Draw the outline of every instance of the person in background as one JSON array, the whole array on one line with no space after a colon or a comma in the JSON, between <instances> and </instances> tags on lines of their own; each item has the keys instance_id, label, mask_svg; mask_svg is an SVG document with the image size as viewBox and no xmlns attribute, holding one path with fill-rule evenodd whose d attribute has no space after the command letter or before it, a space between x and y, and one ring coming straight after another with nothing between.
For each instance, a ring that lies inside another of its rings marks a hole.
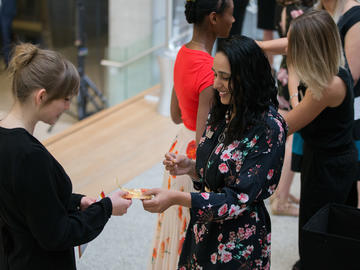
<instances>
[{"instance_id":1,"label":"person in background","mask_svg":"<svg viewBox=\"0 0 360 270\"><path fill-rule=\"evenodd\" d=\"M53 125L59 118L63 112L69 108L71 97L77 94L79 87L79 76L75 67L56 52L40 49L33 45L24 43L15 47L14 53L9 65L9 69L12 79L12 90L15 102L10 112L0 122L0 269L20 270L24 269L35 270L42 269L75 270L74 246L89 242L100 234L111 215L124 215L132 202L121 197L127 193L118 191L96 203L94 199L78 194L72 193L72 183L63 168L47 150L33 135L36 124L40 121Z\"/></svg>"},{"instance_id":2,"label":"person in background","mask_svg":"<svg viewBox=\"0 0 360 270\"><path fill-rule=\"evenodd\" d=\"M298 216L299 210L296 204L299 204L299 199L292 195L290 192L291 185L294 177L294 171L299 171L295 168L299 168L299 164L292 166L295 162L299 163L297 159L292 157L292 146L294 140L294 147L297 147L300 134L296 133L293 141L293 135L288 136L286 146L285 156L283 169L279 184L274 195L270 198L272 214L277 215ZM283 56L277 76L277 81L279 92L279 99L281 100L279 108L283 110L283 115L298 104L297 90L298 80L294 72L289 72L286 61L286 56ZM286 37L291 21L313 6L313 0L278 0L277 3L275 15L276 20L275 21L276 28L280 37ZM290 88L293 92L290 96L289 92Z\"/></svg>"},{"instance_id":3,"label":"person in background","mask_svg":"<svg viewBox=\"0 0 360 270\"><path fill-rule=\"evenodd\" d=\"M360 208L360 84L359 80L360 76L360 61L359 63L360 55L360 2L353 0L334 0L326 1L322 0L318 2L317 8L326 10L334 19L337 24L339 30L343 48L347 62L348 67L354 81L354 120L355 120L353 133L356 146L358 150L358 165L357 188L353 187L351 196L349 199L349 204Z\"/></svg>"},{"instance_id":4,"label":"person in background","mask_svg":"<svg viewBox=\"0 0 360 270\"><path fill-rule=\"evenodd\" d=\"M258 3L257 22L257 26L258 28L263 30L263 41L271 40L274 38L275 22L275 16L276 0L258 0L257 3ZM273 64L273 56L269 54L268 56L267 54L271 67Z\"/></svg>"},{"instance_id":5,"label":"person in background","mask_svg":"<svg viewBox=\"0 0 360 270\"><path fill-rule=\"evenodd\" d=\"M16 0L0 0L0 21L1 27L2 49L5 65L7 67L9 63L10 57L12 38L12 22L16 14Z\"/></svg>"},{"instance_id":6,"label":"person in background","mask_svg":"<svg viewBox=\"0 0 360 270\"><path fill-rule=\"evenodd\" d=\"M276 53L287 53L288 67L294 71L300 82L298 95L300 99L300 103L284 116L289 128L289 134L299 130L304 140L303 151L303 158L301 166L301 182L299 224L299 248L300 260L293 265L294 270L302 269L302 261L306 261L304 254L305 249L302 228L315 213L328 203L346 204L357 174L357 151L353 139L354 99L353 90L353 80L349 71L345 68L340 36L336 24L328 12L324 11L313 10L300 15L291 22L287 38L265 42L257 42L263 49Z\"/></svg>"},{"instance_id":7,"label":"person in background","mask_svg":"<svg viewBox=\"0 0 360 270\"><path fill-rule=\"evenodd\" d=\"M171 175L188 175L192 177L194 187L200 192L184 192L165 189L150 189L145 194L156 196L150 200L143 200L144 209L151 212L162 212L175 204L190 208L191 216L177 269L270 269L270 256L271 234L270 218L263 201L270 196L275 189L280 177L284 153L287 127L283 119L277 111L277 91L269 62L263 52L252 39L243 36L230 38L219 49L215 56L213 70L215 76L214 87L217 91L214 105L209 115L207 126L198 146L196 161L185 156L173 153L166 153L164 164Z\"/></svg>"},{"instance_id":8,"label":"person in background","mask_svg":"<svg viewBox=\"0 0 360 270\"><path fill-rule=\"evenodd\" d=\"M233 14L233 0L198 0L194 1L186 1L185 8L186 19L190 24L194 24L192 40L181 47L176 59L174 69L174 86L171 101L171 117L174 123L182 125L170 148L170 152L184 155L193 160L195 159L197 145L204 130L208 113L213 99L214 92L213 85L214 77L211 69L213 61L211 54L215 41L219 37L227 37L234 21ZM189 210L180 205L170 208L159 215L152 247L149 269L172 269L176 268L190 218ZM191 178L187 176L172 176L166 170L163 177L163 188L171 190L189 192L193 191Z\"/></svg>"}]
</instances>

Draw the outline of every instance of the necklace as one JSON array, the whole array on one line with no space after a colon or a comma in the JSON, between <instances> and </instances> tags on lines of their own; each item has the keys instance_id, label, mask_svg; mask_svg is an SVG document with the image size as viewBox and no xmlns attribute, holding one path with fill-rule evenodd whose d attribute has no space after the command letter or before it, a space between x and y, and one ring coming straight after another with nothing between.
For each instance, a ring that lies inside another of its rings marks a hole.
<instances>
[{"instance_id":1,"label":"necklace","mask_svg":"<svg viewBox=\"0 0 360 270\"><path fill-rule=\"evenodd\" d=\"M226 111L225 116L225 122L226 124L225 128L221 134L219 135L218 140L219 143L223 143L224 142L226 137L226 133L227 133L230 121L231 113L231 108L229 107L230 108Z\"/></svg>"}]
</instances>

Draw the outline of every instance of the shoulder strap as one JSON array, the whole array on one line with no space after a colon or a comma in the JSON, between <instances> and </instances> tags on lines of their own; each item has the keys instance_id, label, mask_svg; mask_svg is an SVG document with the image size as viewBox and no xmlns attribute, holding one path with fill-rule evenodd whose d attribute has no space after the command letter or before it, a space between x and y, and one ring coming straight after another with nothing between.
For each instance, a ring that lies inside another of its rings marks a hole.
<instances>
[{"instance_id":1,"label":"shoulder strap","mask_svg":"<svg viewBox=\"0 0 360 270\"><path fill-rule=\"evenodd\" d=\"M360 6L354 6L354 7L348 10L340 19L338 23L338 27L340 32L343 45L344 45L345 37L345 36L348 31L352 26L360 21Z\"/></svg>"}]
</instances>

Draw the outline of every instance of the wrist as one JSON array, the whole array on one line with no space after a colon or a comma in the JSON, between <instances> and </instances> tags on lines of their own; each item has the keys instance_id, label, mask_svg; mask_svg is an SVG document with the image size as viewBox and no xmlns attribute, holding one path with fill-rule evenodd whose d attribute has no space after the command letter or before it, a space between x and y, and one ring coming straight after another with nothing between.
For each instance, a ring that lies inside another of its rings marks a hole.
<instances>
[{"instance_id":1,"label":"wrist","mask_svg":"<svg viewBox=\"0 0 360 270\"><path fill-rule=\"evenodd\" d=\"M198 176L196 172L195 163L196 165L195 161L194 161L190 159L189 158L189 163L188 167L189 169L187 174L193 179L196 179L197 181L198 177Z\"/></svg>"},{"instance_id":2,"label":"wrist","mask_svg":"<svg viewBox=\"0 0 360 270\"><path fill-rule=\"evenodd\" d=\"M293 93L295 94L290 95L289 100L294 99L292 98L298 97L298 93Z\"/></svg>"},{"instance_id":3,"label":"wrist","mask_svg":"<svg viewBox=\"0 0 360 270\"><path fill-rule=\"evenodd\" d=\"M175 191L171 191L171 199L172 205L179 205L190 208L191 206L191 196L189 192Z\"/></svg>"}]
</instances>

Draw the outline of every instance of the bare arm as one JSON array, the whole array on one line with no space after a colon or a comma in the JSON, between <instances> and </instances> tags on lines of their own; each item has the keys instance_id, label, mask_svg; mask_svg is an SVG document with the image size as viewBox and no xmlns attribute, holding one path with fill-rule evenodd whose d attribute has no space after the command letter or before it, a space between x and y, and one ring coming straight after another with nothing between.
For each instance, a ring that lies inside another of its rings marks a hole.
<instances>
[{"instance_id":1,"label":"bare arm","mask_svg":"<svg viewBox=\"0 0 360 270\"><path fill-rule=\"evenodd\" d=\"M208 115L209 112L212 104L214 94L214 90L212 86L205 88L200 94L199 97L199 101L197 114L196 125L196 142L197 146L203 133L205 128Z\"/></svg>"},{"instance_id":2,"label":"bare arm","mask_svg":"<svg viewBox=\"0 0 360 270\"><path fill-rule=\"evenodd\" d=\"M289 101L293 109L294 108L299 104L298 90L299 80L296 74L292 69L291 67L288 67L288 87L290 99Z\"/></svg>"},{"instance_id":3,"label":"bare arm","mask_svg":"<svg viewBox=\"0 0 360 270\"><path fill-rule=\"evenodd\" d=\"M358 22L350 28L345 37L345 44L344 48L346 57L348 61L349 66L354 82L354 86L357 83L360 77L360 60L359 62L360 56L360 22Z\"/></svg>"},{"instance_id":4,"label":"bare arm","mask_svg":"<svg viewBox=\"0 0 360 270\"><path fill-rule=\"evenodd\" d=\"M305 96L301 102L292 110L284 116L289 128L288 136L304 127L311 122L327 107L336 107L340 105L343 101L345 97L346 93L346 87L343 81L339 77L335 76L333 80L327 89L325 89L322 97L320 100L316 100L309 89L306 92Z\"/></svg>"},{"instance_id":5,"label":"bare arm","mask_svg":"<svg viewBox=\"0 0 360 270\"><path fill-rule=\"evenodd\" d=\"M172 121L176 124L178 124L182 123L181 112L178 102L178 101L175 90L174 91L174 87L172 91L171 101L170 112Z\"/></svg>"},{"instance_id":6,"label":"bare arm","mask_svg":"<svg viewBox=\"0 0 360 270\"><path fill-rule=\"evenodd\" d=\"M287 38L278 38L280 39L276 39L267 41L256 41L260 48L261 47L266 53L273 54L282 54L282 55L286 54L287 50L288 42Z\"/></svg>"}]
</instances>

